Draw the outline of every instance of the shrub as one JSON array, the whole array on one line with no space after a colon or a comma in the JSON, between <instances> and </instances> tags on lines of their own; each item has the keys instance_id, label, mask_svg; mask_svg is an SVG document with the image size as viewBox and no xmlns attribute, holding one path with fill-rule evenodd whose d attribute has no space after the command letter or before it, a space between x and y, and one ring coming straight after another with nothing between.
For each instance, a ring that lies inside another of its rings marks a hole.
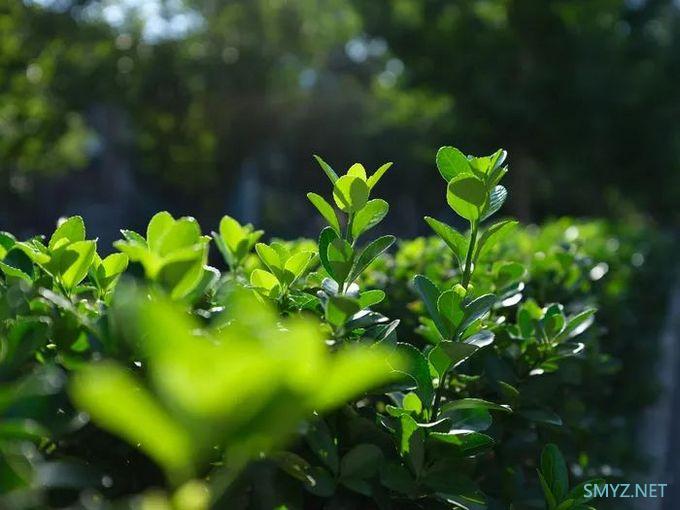
<instances>
[{"instance_id":1,"label":"shrub","mask_svg":"<svg viewBox=\"0 0 680 510\"><path fill-rule=\"evenodd\" d=\"M207 265L210 242L195 220L161 212L151 219L145 235L123 229L116 253L101 259L96 240L88 240L81 217L63 220L47 242L41 236L18 242L10 233L0 233L0 506L19 509L59 507L126 508L197 510L208 508L434 508L588 508L578 486L569 491L568 468L554 441L565 449L575 477L598 476L609 452L595 443L608 429L591 421L604 418L589 408L609 397L616 380L614 359L603 349L601 328L592 328L596 305L613 309L620 290L596 288L606 256L587 257L601 248L577 242L579 236L606 243L603 224L559 222L541 231L518 229L515 220L486 221L502 207L508 191L499 183L507 171L504 150L485 157L469 157L449 146L437 152L437 167L446 184L446 201L470 226L466 234L434 218L425 219L438 238L403 241L393 256L387 252L397 239L388 235L367 241L369 231L386 217L390 205L374 195L389 163L369 175L361 164L353 164L343 176L317 158L331 185L330 201L313 192L307 197L328 224L317 241L259 243L262 233L225 215L212 237L229 269L222 271ZM627 286L629 278L612 262L620 280L607 284ZM583 389L598 386L602 391L587 396Z\"/></svg>"}]
</instances>

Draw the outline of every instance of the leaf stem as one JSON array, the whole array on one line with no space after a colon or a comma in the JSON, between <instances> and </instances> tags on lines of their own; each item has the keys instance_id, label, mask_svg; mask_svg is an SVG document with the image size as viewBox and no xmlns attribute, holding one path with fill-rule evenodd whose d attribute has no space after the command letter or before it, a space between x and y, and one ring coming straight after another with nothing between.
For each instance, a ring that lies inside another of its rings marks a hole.
<instances>
[{"instance_id":1,"label":"leaf stem","mask_svg":"<svg viewBox=\"0 0 680 510\"><path fill-rule=\"evenodd\" d=\"M430 423L436 421L439 411L443 394L446 379L449 373L451 367L447 367L440 379L435 395L435 399L433 404L432 411L430 418Z\"/></svg>"},{"instance_id":2,"label":"leaf stem","mask_svg":"<svg viewBox=\"0 0 680 510\"><path fill-rule=\"evenodd\" d=\"M354 213L348 213L348 220L346 225L345 240L353 245L352 234L352 229L354 217Z\"/></svg>"},{"instance_id":3,"label":"leaf stem","mask_svg":"<svg viewBox=\"0 0 680 510\"><path fill-rule=\"evenodd\" d=\"M473 255L476 245L477 236L478 232L478 224L476 220L471 223L471 229L470 240L466 257L463 276L461 284L466 290L468 286L472 275L472 261Z\"/></svg>"}]
</instances>

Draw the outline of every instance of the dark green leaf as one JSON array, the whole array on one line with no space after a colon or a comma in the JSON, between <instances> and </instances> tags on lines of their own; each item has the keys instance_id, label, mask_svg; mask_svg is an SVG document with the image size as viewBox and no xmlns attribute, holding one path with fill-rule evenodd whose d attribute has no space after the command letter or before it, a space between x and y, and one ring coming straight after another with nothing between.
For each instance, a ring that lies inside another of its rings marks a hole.
<instances>
[{"instance_id":1,"label":"dark green leaf","mask_svg":"<svg viewBox=\"0 0 680 510\"><path fill-rule=\"evenodd\" d=\"M483 213L481 219L484 220L491 216L495 213L501 208L504 203L506 199L508 194L507 190L504 186L500 185L496 185L490 193L489 192L488 200L486 203L486 208L483 209Z\"/></svg>"},{"instance_id":2,"label":"dark green leaf","mask_svg":"<svg viewBox=\"0 0 680 510\"><path fill-rule=\"evenodd\" d=\"M354 282L358 277L377 257L391 246L397 239L391 235L386 235L374 240L362 250L361 254L357 258L353 266L347 282Z\"/></svg>"},{"instance_id":3,"label":"dark green leaf","mask_svg":"<svg viewBox=\"0 0 680 510\"><path fill-rule=\"evenodd\" d=\"M461 266L466 257L468 241L466 237L448 225L433 218L425 216L425 220L432 229L447 245L452 251L458 262L459 266Z\"/></svg>"}]
</instances>

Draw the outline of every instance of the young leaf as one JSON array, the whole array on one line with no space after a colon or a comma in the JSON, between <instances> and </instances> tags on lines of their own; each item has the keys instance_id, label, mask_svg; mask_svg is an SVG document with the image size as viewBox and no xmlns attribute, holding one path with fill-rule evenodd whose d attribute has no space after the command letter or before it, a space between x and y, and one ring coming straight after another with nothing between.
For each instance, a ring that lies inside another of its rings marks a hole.
<instances>
[{"instance_id":1,"label":"young leaf","mask_svg":"<svg viewBox=\"0 0 680 510\"><path fill-rule=\"evenodd\" d=\"M314 157L325 173L333 185L338 180L338 176L334 170L318 155L314 155Z\"/></svg>"},{"instance_id":2,"label":"young leaf","mask_svg":"<svg viewBox=\"0 0 680 510\"><path fill-rule=\"evenodd\" d=\"M386 216L389 210L389 206L387 202L381 199L374 199L368 201L364 207L355 214L352 225L352 236L356 240L359 236L375 226Z\"/></svg>"},{"instance_id":3,"label":"young leaf","mask_svg":"<svg viewBox=\"0 0 680 510\"><path fill-rule=\"evenodd\" d=\"M277 278L283 279L283 264L278 252L272 247L263 243L257 243L255 247L256 252L262 261L271 272L277 276Z\"/></svg>"},{"instance_id":4,"label":"young leaf","mask_svg":"<svg viewBox=\"0 0 680 510\"><path fill-rule=\"evenodd\" d=\"M280 296L281 290L278 279L271 273L267 271L259 269L254 269L250 276L250 282L252 286L262 294L272 299L276 299Z\"/></svg>"},{"instance_id":5,"label":"young leaf","mask_svg":"<svg viewBox=\"0 0 680 510\"><path fill-rule=\"evenodd\" d=\"M167 232L175 222L174 218L165 210L154 215L151 219L147 227L146 239L149 249L153 252L158 252L163 238Z\"/></svg>"},{"instance_id":6,"label":"young leaf","mask_svg":"<svg viewBox=\"0 0 680 510\"><path fill-rule=\"evenodd\" d=\"M336 213L332 207L324 198L317 194L313 193L308 193L307 196L310 201L317 209L324 218L335 231L340 235L340 225Z\"/></svg>"},{"instance_id":7,"label":"young leaf","mask_svg":"<svg viewBox=\"0 0 680 510\"><path fill-rule=\"evenodd\" d=\"M96 241L80 241L60 247L53 255L53 259L49 264L59 276L62 283L66 289L71 290L85 278L94 259L96 251Z\"/></svg>"},{"instance_id":8,"label":"young leaf","mask_svg":"<svg viewBox=\"0 0 680 510\"><path fill-rule=\"evenodd\" d=\"M78 216L73 216L60 223L59 225L51 237L48 246L49 250L53 250L60 241L66 240L71 243L85 240L85 227L82 217Z\"/></svg>"},{"instance_id":9,"label":"young leaf","mask_svg":"<svg viewBox=\"0 0 680 510\"><path fill-rule=\"evenodd\" d=\"M436 162L438 170L444 179L448 182L458 175L467 173L468 174L473 172L465 155L456 148L449 146L444 146L439 149L436 156Z\"/></svg>"},{"instance_id":10,"label":"young leaf","mask_svg":"<svg viewBox=\"0 0 680 510\"><path fill-rule=\"evenodd\" d=\"M368 179L367 184L372 191L373 188L379 181L385 172L392 166L393 162L388 162L379 167Z\"/></svg>"},{"instance_id":11,"label":"young leaf","mask_svg":"<svg viewBox=\"0 0 680 510\"><path fill-rule=\"evenodd\" d=\"M200 228L196 220L190 217L184 217L174 221L167 227L161 237L154 245L153 251L164 257L169 255L178 250L196 245L201 241L201 233Z\"/></svg>"},{"instance_id":12,"label":"young leaf","mask_svg":"<svg viewBox=\"0 0 680 510\"><path fill-rule=\"evenodd\" d=\"M475 221L479 219L487 204L487 194L485 185L479 178L469 175L464 174L454 177L449 183L447 189L447 202L452 209L462 217L470 221Z\"/></svg>"},{"instance_id":13,"label":"young leaf","mask_svg":"<svg viewBox=\"0 0 680 510\"><path fill-rule=\"evenodd\" d=\"M315 255L313 252L303 251L292 255L285 263L284 268L285 284L290 285L302 276Z\"/></svg>"},{"instance_id":14,"label":"young leaf","mask_svg":"<svg viewBox=\"0 0 680 510\"><path fill-rule=\"evenodd\" d=\"M355 163L347 170L347 175L354 176L359 178L365 181L367 180L367 176L366 171L364 167L361 163Z\"/></svg>"},{"instance_id":15,"label":"young leaf","mask_svg":"<svg viewBox=\"0 0 680 510\"><path fill-rule=\"evenodd\" d=\"M335 182L333 192L333 197L336 204L344 213L355 213L364 207L367 203L370 191L365 180L353 175L344 175Z\"/></svg>"}]
</instances>

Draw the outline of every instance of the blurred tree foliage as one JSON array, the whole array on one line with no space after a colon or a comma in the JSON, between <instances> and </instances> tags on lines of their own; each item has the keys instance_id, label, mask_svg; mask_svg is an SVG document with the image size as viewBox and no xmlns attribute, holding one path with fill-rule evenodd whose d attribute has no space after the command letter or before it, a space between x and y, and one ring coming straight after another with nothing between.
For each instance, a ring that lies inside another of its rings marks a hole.
<instances>
[{"instance_id":1,"label":"blurred tree foliage","mask_svg":"<svg viewBox=\"0 0 680 510\"><path fill-rule=\"evenodd\" d=\"M514 154L514 209L524 219L538 219L546 212L578 214L619 214L633 205L673 222L680 185L680 98L676 84L680 76L680 13L673 0L459 0L371 0L233 0L135 1L99 0L21 0L0 5L0 218L15 223L22 205L30 204L35 185L50 175L100 164L102 150L117 151L127 157L145 200L180 212L190 210L209 225L226 210L257 221L280 235L291 234L291 218L308 218L309 205L289 197L320 182L309 153L321 153L332 165L349 165L339 155L354 154L357 160L380 163L390 154L403 154L395 187L386 194L401 204L393 217L405 234L413 234L422 212L433 213L441 200L428 176L431 164L426 147L450 142L479 154L504 142ZM102 107L115 112L126 132L112 140L95 119ZM154 6L170 28L149 33L149 6ZM195 22L189 29L173 25L176 13ZM283 206L288 210L286 223L274 212ZM245 208L241 200L257 203Z\"/></svg>"},{"instance_id":2,"label":"blurred tree foliage","mask_svg":"<svg viewBox=\"0 0 680 510\"><path fill-rule=\"evenodd\" d=\"M475 153L505 143L515 156L513 188L516 208L525 219L532 213L542 215L548 202L552 211L591 214L607 213L630 201L661 216L676 215L680 183L680 96L677 85L680 75L680 8L673 0L464 0L453 2L445 0L378 0L369 2L356 1L370 33L385 36L392 50L404 60L408 72L404 87L453 98L450 120L440 135Z\"/></svg>"}]
</instances>

